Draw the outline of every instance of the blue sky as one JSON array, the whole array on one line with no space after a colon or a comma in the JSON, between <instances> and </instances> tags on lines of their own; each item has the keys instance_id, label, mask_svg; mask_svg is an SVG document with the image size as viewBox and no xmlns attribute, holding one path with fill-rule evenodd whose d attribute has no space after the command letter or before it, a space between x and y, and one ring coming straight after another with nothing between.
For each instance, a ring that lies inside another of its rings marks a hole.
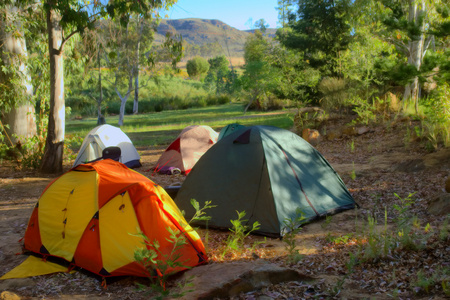
<instances>
[{"instance_id":1,"label":"blue sky","mask_svg":"<svg viewBox=\"0 0 450 300\"><path fill-rule=\"evenodd\" d=\"M277 0L191 0L179 0L167 13L169 19L193 18L210 19L217 19L235 28L242 30L252 29L251 24L260 19L264 19L271 29L278 27L278 13L275 7L277 6Z\"/></svg>"}]
</instances>

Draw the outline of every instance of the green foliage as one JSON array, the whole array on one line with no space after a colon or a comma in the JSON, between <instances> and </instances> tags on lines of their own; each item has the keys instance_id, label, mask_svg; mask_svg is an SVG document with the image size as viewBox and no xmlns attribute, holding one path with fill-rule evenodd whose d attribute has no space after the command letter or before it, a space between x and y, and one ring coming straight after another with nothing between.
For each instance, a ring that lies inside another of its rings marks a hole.
<instances>
[{"instance_id":1,"label":"green foliage","mask_svg":"<svg viewBox=\"0 0 450 300\"><path fill-rule=\"evenodd\" d=\"M434 150L438 148L440 144L448 148L450 145L450 84L446 83L442 83L437 88L435 92L423 102L425 117L422 122L422 126L424 127L426 136L430 144Z\"/></svg>"},{"instance_id":2,"label":"green foliage","mask_svg":"<svg viewBox=\"0 0 450 300\"><path fill-rule=\"evenodd\" d=\"M428 224L422 228L417 217L412 214L410 209L415 200L412 196L416 193L410 193L405 199L394 193L401 203L392 205L397 213L395 220L395 226L389 228L387 222L388 218L387 209L385 210L384 223L384 229L378 228L376 218L371 216L368 217L367 227L363 231L360 236L355 237L359 244L359 249L356 255L364 262L368 262L373 263L391 256L394 251L407 250L418 251L425 248L432 234L432 227Z\"/></svg>"},{"instance_id":3,"label":"green foliage","mask_svg":"<svg viewBox=\"0 0 450 300\"><path fill-rule=\"evenodd\" d=\"M207 60L201 57L194 57L194 58L187 61L186 68L190 78L197 79L198 79L202 76L208 72L210 66Z\"/></svg>"},{"instance_id":4,"label":"green foliage","mask_svg":"<svg viewBox=\"0 0 450 300\"><path fill-rule=\"evenodd\" d=\"M442 267L435 270L430 270L420 269L417 273L416 280L411 282L415 293L419 294L423 293L428 294L430 293L430 289L434 287L435 285L440 283L442 287L444 292L448 297L449 293L448 285L450 272L450 268L446 267Z\"/></svg>"},{"instance_id":5,"label":"green foliage","mask_svg":"<svg viewBox=\"0 0 450 300\"><path fill-rule=\"evenodd\" d=\"M277 85L276 85L273 93L278 97L282 99L290 99L298 102L298 105L306 105L312 99L316 97L317 91L317 85L321 78L320 71L311 67L303 55L290 49L289 49L275 45L271 48L270 54L266 57L273 68L278 71L278 78L276 78Z\"/></svg>"},{"instance_id":6,"label":"green foliage","mask_svg":"<svg viewBox=\"0 0 450 300\"><path fill-rule=\"evenodd\" d=\"M372 105L366 101L363 100L357 96L353 96L350 100L355 105L353 109L353 111L359 116L357 117L356 121L361 123L367 125L370 123L378 121L377 120L377 114L374 110Z\"/></svg>"},{"instance_id":7,"label":"green foliage","mask_svg":"<svg viewBox=\"0 0 450 300\"><path fill-rule=\"evenodd\" d=\"M283 28L287 25L288 21L289 14L292 12L292 8L293 2L292 0L277 0L278 7L277 5L276 9L278 10L278 18L279 22Z\"/></svg>"},{"instance_id":8,"label":"green foliage","mask_svg":"<svg viewBox=\"0 0 450 300\"><path fill-rule=\"evenodd\" d=\"M217 94L222 94L224 93L231 94L237 90L238 77L235 70L229 70L228 66L229 62L224 55L207 60L210 66L207 74L205 78L205 88L215 92Z\"/></svg>"},{"instance_id":9,"label":"green foliage","mask_svg":"<svg viewBox=\"0 0 450 300\"><path fill-rule=\"evenodd\" d=\"M167 231L170 233L170 237L166 239L172 244L171 249L160 249L160 244L157 240L151 241L141 232L135 235L133 235L143 239L144 248L135 249L134 256L135 261L139 263L147 270L150 281L150 287L153 292L158 294L154 299L165 299L168 297L180 297L185 294L166 289L166 285L169 277L175 273L174 269L179 268L190 268L185 265L180 252L183 246L188 244L183 234L178 230L167 227ZM139 284L140 288L145 289L145 286ZM168 253L164 253L168 250L170 250Z\"/></svg>"},{"instance_id":10,"label":"green foliage","mask_svg":"<svg viewBox=\"0 0 450 300\"><path fill-rule=\"evenodd\" d=\"M140 75L141 81L147 83L140 88L139 113L159 112L166 110L178 110L197 107L204 107L210 105L228 103L232 100L229 96L221 95L213 95L209 94L204 90L201 82L192 80L184 80L180 77L167 75L155 76L149 75L146 73ZM89 80L87 76L84 82L81 78L76 86L75 82L70 87L70 93L66 98L66 105L72 108L72 114L76 116L97 116L96 100L99 95L97 89L95 80ZM115 95L114 87L105 80L103 88L103 95L102 110L104 115L113 114L119 114L120 110L120 102ZM133 114L133 102L128 100L125 106L125 114ZM103 73L106 78L111 78L111 72L104 71Z\"/></svg>"},{"instance_id":11,"label":"green foliage","mask_svg":"<svg viewBox=\"0 0 450 300\"><path fill-rule=\"evenodd\" d=\"M367 101L377 94L380 86L390 79L389 77L392 67L385 70L381 68L382 62L386 64L393 64L398 59L395 52L395 47L384 41L378 36L374 35L373 31L365 23L367 15L361 15L355 18L355 37L349 45L347 50L341 52L337 58L336 71L341 74L347 80L350 94L361 97Z\"/></svg>"},{"instance_id":12,"label":"green foliage","mask_svg":"<svg viewBox=\"0 0 450 300\"><path fill-rule=\"evenodd\" d=\"M298 252L295 238L297 234L302 230L301 226L304 221L304 214L298 207L296 210L296 216L293 218L286 218L283 222L284 225L282 231L284 234L282 239L285 244L285 247L288 252L287 261L294 264L300 261L304 257Z\"/></svg>"},{"instance_id":13,"label":"green foliage","mask_svg":"<svg viewBox=\"0 0 450 300\"><path fill-rule=\"evenodd\" d=\"M350 242L354 237L352 233L341 236L333 236L329 234L327 236L327 241L331 242L329 243L340 244L346 244Z\"/></svg>"},{"instance_id":14,"label":"green foliage","mask_svg":"<svg viewBox=\"0 0 450 300\"><path fill-rule=\"evenodd\" d=\"M39 169L41 161L43 156L45 141L44 137L36 135L32 137L25 139L21 149L22 157L21 163L22 167L32 169Z\"/></svg>"},{"instance_id":15,"label":"green foliage","mask_svg":"<svg viewBox=\"0 0 450 300\"><path fill-rule=\"evenodd\" d=\"M295 14L291 14L289 20L288 27L292 30L286 31L278 31L277 36L281 43L287 47L304 53L312 68L320 70L323 75L336 75L336 59L340 52L346 49L351 39L351 27L349 23L351 18L350 11L352 2L348 0L342 0L336 1L330 0L317 2L313 0L302 0L297 2L298 8Z\"/></svg>"},{"instance_id":16,"label":"green foliage","mask_svg":"<svg viewBox=\"0 0 450 300\"><path fill-rule=\"evenodd\" d=\"M251 229L248 225L244 225L248 220L243 219L246 215L245 211L239 212L237 210L238 218L235 220L230 220L231 224L232 224L232 228L230 228L231 234L227 237L226 248L222 254L223 256L228 251L233 250L237 251L243 248L245 238L254 231L258 230L260 227L260 223L257 221L253 223Z\"/></svg>"},{"instance_id":17,"label":"green foliage","mask_svg":"<svg viewBox=\"0 0 450 300\"><path fill-rule=\"evenodd\" d=\"M347 101L347 85L345 80L340 78L334 77L324 77L318 86L318 90L322 93L323 97L322 99L321 106L326 110L339 110L347 104L346 99Z\"/></svg>"},{"instance_id":18,"label":"green foliage","mask_svg":"<svg viewBox=\"0 0 450 300\"><path fill-rule=\"evenodd\" d=\"M65 154L64 160L70 162L76 159L77 154L82 144L84 138L85 137L79 134L76 134L72 136L66 136L64 144L64 156Z\"/></svg>"},{"instance_id":19,"label":"green foliage","mask_svg":"<svg viewBox=\"0 0 450 300\"><path fill-rule=\"evenodd\" d=\"M217 205L211 205L211 201L205 201L204 206L200 208L199 202L194 199L191 199L190 203L196 211L194 215L188 223L190 224L197 221L209 221L211 218L211 216L207 216L205 212L205 210L212 208L217 207Z\"/></svg>"},{"instance_id":20,"label":"green foliage","mask_svg":"<svg viewBox=\"0 0 450 300\"><path fill-rule=\"evenodd\" d=\"M273 98L276 98L273 93L276 89L280 81L281 76L279 68L275 67L272 63L270 58L271 50L271 44L262 36L261 32L257 31L254 34L249 36L245 44L244 51L245 64L244 68L244 72L242 76L242 83L243 93L248 100L248 103L245 110L246 111L250 108L254 108L258 110L267 110L270 106L270 102L273 102Z\"/></svg>"}]
</instances>

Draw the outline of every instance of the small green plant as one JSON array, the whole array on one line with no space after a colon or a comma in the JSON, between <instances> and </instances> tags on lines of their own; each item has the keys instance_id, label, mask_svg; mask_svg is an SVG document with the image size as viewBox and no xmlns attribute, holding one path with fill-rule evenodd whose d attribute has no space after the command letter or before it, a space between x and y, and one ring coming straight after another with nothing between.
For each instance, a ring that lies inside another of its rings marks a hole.
<instances>
[{"instance_id":1,"label":"small green plant","mask_svg":"<svg viewBox=\"0 0 450 300\"><path fill-rule=\"evenodd\" d=\"M238 217L236 220L230 220L231 224L232 224L232 228L228 229L232 232L228 237L226 244L226 248L222 254L223 257L229 249L236 250L242 249L244 242L245 238L254 231L258 230L260 227L260 223L257 221L253 223L252 228L248 228L250 227L243 224L249 220L242 219L246 216L245 210L241 212L237 211Z\"/></svg>"},{"instance_id":2,"label":"small green plant","mask_svg":"<svg viewBox=\"0 0 450 300\"><path fill-rule=\"evenodd\" d=\"M430 287L434 285L435 284L435 280L434 276L427 276L424 272L423 270L419 270L417 274L417 279L414 283L415 288L416 286L415 292L417 293L421 291L424 291L427 295L430 291Z\"/></svg>"},{"instance_id":3,"label":"small green plant","mask_svg":"<svg viewBox=\"0 0 450 300\"><path fill-rule=\"evenodd\" d=\"M400 200L400 204L394 204L393 207L397 212L398 213L398 217L396 218L397 224L400 229L402 229L407 226L408 226L411 220L411 216L409 211L410 207L414 202L416 200L412 197L417 193L416 192L412 193L411 193L405 198L400 197L397 193L394 193L394 197L395 196Z\"/></svg>"},{"instance_id":4,"label":"small green plant","mask_svg":"<svg viewBox=\"0 0 450 300\"><path fill-rule=\"evenodd\" d=\"M211 216L207 216L205 212L205 210L212 208L217 207L217 205L211 205L211 201L205 201L205 202L204 206L200 208L199 202L194 199L191 199L190 202L193 207L194 207L195 211L196 211L194 215L188 223L191 224L192 222L199 221L209 221L211 218Z\"/></svg>"},{"instance_id":5,"label":"small green plant","mask_svg":"<svg viewBox=\"0 0 450 300\"><path fill-rule=\"evenodd\" d=\"M288 252L287 259L288 263L297 263L304 257L298 252L295 238L297 234L302 230L301 225L304 219L304 214L298 207L296 211L296 216L292 219L287 217L283 222L284 226L282 231L284 234L282 239L285 244L285 247Z\"/></svg>"},{"instance_id":6,"label":"small green plant","mask_svg":"<svg viewBox=\"0 0 450 300\"><path fill-rule=\"evenodd\" d=\"M194 207L195 211L196 211L194 215L188 223L191 224L197 221L205 221L206 223L206 228L208 223L208 222L211 218L211 216L207 216L205 210L216 207L218 205L211 205L211 201L205 201L204 206L200 208L199 202L192 198L190 202L193 207ZM207 228L205 233L204 240L204 244L206 248L207 250L209 246L209 233ZM184 211L182 211L183 216L184 215Z\"/></svg>"},{"instance_id":7,"label":"small green plant","mask_svg":"<svg viewBox=\"0 0 450 300\"><path fill-rule=\"evenodd\" d=\"M364 257L367 259L377 260L381 255L379 244L380 242L380 236L376 230L376 227L377 223L376 219L370 216L368 218L368 226L367 245L364 252Z\"/></svg>"},{"instance_id":8,"label":"small green plant","mask_svg":"<svg viewBox=\"0 0 450 300\"><path fill-rule=\"evenodd\" d=\"M366 242L362 252L362 258L372 261L376 261L389 255L394 245L391 234L388 230L387 221L387 211L385 208L384 230L379 233L376 227L377 223L375 218L371 216L368 217L368 232L365 234Z\"/></svg>"},{"instance_id":9,"label":"small green plant","mask_svg":"<svg viewBox=\"0 0 450 300\"><path fill-rule=\"evenodd\" d=\"M360 255L359 252L355 253L350 252L349 255L349 261L345 264L348 272L348 274L352 274L354 271L354 267L358 265L359 263L359 261L358 256Z\"/></svg>"},{"instance_id":10,"label":"small green plant","mask_svg":"<svg viewBox=\"0 0 450 300\"><path fill-rule=\"evenodd\" d=\"M354 162L352 162L352 170L350 174L351 179L354 180L356 179L356 174Z\"/></svg>"},{"instance_id":11,"label":"small green plant","mask_svg":"<svg viewBox=\"0 0 450 300\"><path fill-rule=\"evenodd\" d=\"M400 204L394 204L393 207L397 211L398 215L395 221L396 221L398 233L397 240L398 244L403 248L417 251L425 245L428 239L432 235L429 224L424 229L425 234L420 232L420 223L417 217L411 215L410 210L410 206L414 203L415 199L413 197L415 193L410 193L406 198L402 198L394 192L395 196L400 199Z\"/></svg>"},{"instance_id":12,"label":"small green plant","mask_svg":"<svg viewBox=\"0 0 450 300\"><path fill-rule=\"evenodd\" d=\"M355 144L353 138L352 140L349 144L350 152L353 153L355 152Z\"/></svg>"},{"instance_id":13,"label":"small green plant","mask_svg":"<svg viewBox=\"0 0 450 300\"><path fill-rule=\"evenodd\" d=\"M331 215L327 215L325 218L325 220L321 225L322 228L327 228L331 222L332 221L332 217Z\"/></svg>"},{"instance_id":14,"label":"small green plant","mask_svg":"<svg viewBox=\"0 0 450 300\"><path fill-rule=\"evenodd\" d=\"M337 236L328 234L327 237L327 241L331 243L338 244L347 244L350 240L354 238L353 234L351 233L341 236Z\"/></svg>"},{"instance_id":15,"label":"small green plant","mask_svg":"<svg viewBox=\"0 0 450 300\"><path fill-rule=\"evenodd\" d=\"M141 232L133 236L142 237L145 247L141 248L135 250L134 255L135 260L143 266L148 271L150 281L150 285L152 292L158 295L153 299L165 299L168 297L173 297L177 298L182 296L186 293L192 291L189 290L182 293L172 291L166 288L166 285L169 277L175 273L177 268L183 268L188 269L191 267L184 265L180 251L183 246L187 244L187 241L183 234L178 230L167 227L170 237L166 239L168 240L172 246L169 252L163 251L160 248L160 244L158 240L150 241L146 235ZM180 291L189 285L189 281L178 286ZM145 290L147 286L138 283L138 287Z\"/></svg>"}]
</instances>

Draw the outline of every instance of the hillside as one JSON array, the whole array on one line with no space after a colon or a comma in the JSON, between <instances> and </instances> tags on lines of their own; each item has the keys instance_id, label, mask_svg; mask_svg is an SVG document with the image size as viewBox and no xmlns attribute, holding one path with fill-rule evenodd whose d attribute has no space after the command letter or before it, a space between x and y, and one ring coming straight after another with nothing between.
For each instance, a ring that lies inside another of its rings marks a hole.
<instances>
[{"instance_id":1,"label":"hillside","mask_svg":"<svg viewBox=\"0 0 450 300\"><path fill-rule=\"evenodd\" d=\"M230 26L219 20L214 20L191 18L186 19L162 19L154 39L156 43L161 43L164 41L165 35L168 31L174 34L181 34L185 42L192 46L196 46L201 47L202 45L211 44L217 42L220 46L221 49L216 49L214 55L219 55L224 54L228 56L239 57L243 57L243 50L246 39L254 30L250 30L242 31ZM276 29L268 29L267 32L269 36L274 36Z\"/></svg>"}]
</instances>

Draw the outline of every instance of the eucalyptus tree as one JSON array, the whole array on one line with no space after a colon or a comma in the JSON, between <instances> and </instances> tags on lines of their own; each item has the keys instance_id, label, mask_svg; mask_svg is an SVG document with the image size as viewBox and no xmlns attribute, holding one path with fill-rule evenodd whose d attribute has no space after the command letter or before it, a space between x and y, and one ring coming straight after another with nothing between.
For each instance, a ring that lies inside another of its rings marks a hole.
<instances>
[{"instance_id":1,"label":"eucalyptus tree","mask_svg":"<svg viewBox=\"0 0 450 300\"><path fill-rule=\"evenodd\" d=\"M219 94L225 91L226 83L228 78L229 68L228 69L229 62L224 54L220 56L217 56L213 58L208 59L209 67L207 74L205 78L205 86L211 89L215 89L216 94Z\"/></svg>"},{"instance_id":2,"label":"eucalyptus tree","mask_svg":"<svg viewBox=\"0 0 450 300\"><path fill-rule=\"evenodd\" d=\"M278 10L278 19L281 26L283 28L288 24L289 16L289 15L292 11L293 0L277 0L277 5L279 5L275 8Z\"/></svg>"},{"instance_id":3,"label":"eucalyptus tree","mask_svg":"<svg viewBox=\"0 0 450 300\"><path fill-rule=\"evenodd\" d=\"M50 62L50 108L46 143L44 155L41 166L41 171L49 173L58 173L62 171L62 166L64 142L64 138L65 116L63 62L64 46L73 36L84 33L85 29L94 29L94 24L101 18L109 17L119 19L124 26L129 22L129 15L132 13L138 13L144 16L148 16L153 13L157 13L158 9L168 8L177 0L144 0L140 1L128 0L113 0L106 3L101 1L59 0L43 0L43 6L46 12L47 20L48 47Z\"/></svg>"},{"instance_id":4,"label":"eucalyptus tree","mask_svg":"<svg viewBox=\"0 0 450 300\"><path fill-rule=\"evenodd\" d=\"M244 60L245 58L244 72L241 78L242 80L242 87L250 99L244 111L247 111L253 104L259 109L263 109L271 94L277 85L280 74L278 70L272 66L269 59L272 47L272 45L262 34L259 30L256 30L254 34L248 36L244 46Z\"/></svg>"},{"instance_id":5,"label":"eucalyptus tree","mask_svg":"<svg viewBox=\"0 0 450 300\"><path fill-rule=\"evenodd\" d=\"M13 146L18 142L35 135L37 130L36 126L34 102L33 97L33 88L29 69L27 64L28 56L25 34L27 30L27 26L25 18L29 8L32 9L27 1L7 1L0 5L0 104L2 118L0 132L4 131L9 146Z\"/></svg>"},{"instance_id":6,"label":"eucalyptus tree","mask_svg":"<svg viewBox=\"0 0 450 300\"><path fill-rule=\"evenodd\" d=\"M110 22L106 34L108 38L108 51L106 59L109 67L113 74L113 80L109 80L112 84L116 93L120 100L119 120L117 125L122 126L124 122L126 103L129 97L134 93L133 113L138 113L138 92L140 87L147 84L142 84L139 80L139 75L141 71L152 71L156 72L157 67L161 66L160 62L171 62L173 65L181 59L182 49L182 41L179 36L174 36L170 33L167 33L163 44L156 46L152 44L153 40L153 35L156 30L157 26L159 20L150 18L144 21L140 15L134 15L127 24L126 27L114 22ZM148 79L154 79L150 73Z\"/></svg>"},{"instance_id":7,"label":"eucalyptus tree","mask_svg":"<svg viewBox=\"0 0 450 300\"><path fill-rule=\"evenodd\" d=\"M402 59L398 61L396 75L405 85L404 99L411 99L414 103L417 112L420 95L421 78L425 77L424 71L428 72L429 69L422 70L422 66L427 55L434 51L437 44L439 44L440 32L448 28L449 17L448 8L448 2L440 0L384 0L379 3L378 13L385 27L380 29L378 32L385 40L393 44L396 48ZM439 11L444 6L444 13L440 15Z\"/></svg>"},{"instance_id":8,"label":"eucalyptus tree","mask_svg":"<svg viewBox=\"0 0 450 300\"><path fill-rule=\"evenodd\" d=\"M120 100L120 105L118 125L120 126L124 125L125 106L128 99L134 92L133 79L135 75L136 62L134 32L136 28L132 22L128 22L124 27L118 22L109 22L107 32L108 30L108 48L110 49L107 55L107 61L109 69L112 71L114 79L111 82L117 95Z\"/></svg>"}]
</instances>

